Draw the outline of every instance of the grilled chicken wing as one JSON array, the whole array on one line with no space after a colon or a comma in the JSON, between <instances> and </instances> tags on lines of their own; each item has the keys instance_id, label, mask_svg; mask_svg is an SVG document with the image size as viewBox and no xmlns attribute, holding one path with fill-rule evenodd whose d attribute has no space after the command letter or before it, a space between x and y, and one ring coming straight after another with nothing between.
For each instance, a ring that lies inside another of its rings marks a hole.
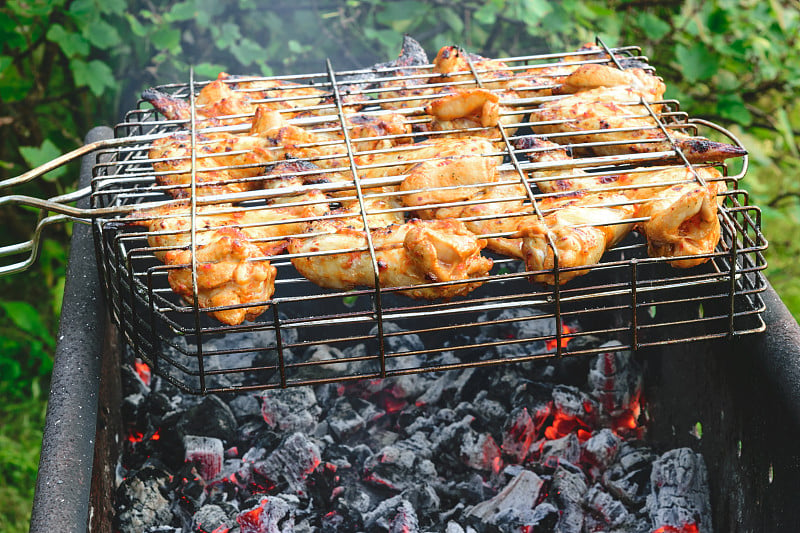
<instances>
[{"instance_id":1,"label":"grilled chicken wing","mask_svg":"<svg viewBox=\"0 0 800 533\"><path fill-rule=\"evenodd\" d=\"M452 220L429 221L413 220L407 223L373 230L370 235L375 250L378 272L374 271L365 232L348 228L331 221L322 222L314 226L314 233L322 231L321 235L289 239L289 253L301 255L292 259L294 267L308 279L321 287L346 290L361 286L374 287L377 282L382 288L399 287L412 287L398 292L415 299L448 299L466 294L483 284L479 279L487 275L493 262L479 254L486 242L477 238L460 223ZM431 282L466 282L439 286L422 286ZM322 252L326 255L307 255Z\"/></svg>"},{"instance_id":2,"label":"grilled chicken wing","mask_svg":"<svg viewBox=\"0 0 800 533\"><path fill-rule=\"evenodd\" d=\"M269 262L270 257L283 250L288 236L302 233L308 222L327 212L327 205L319 192L308 193L306 201L292 207L265 208L253 210L236 210L228 205L198 207L195 219L196 272L198 305L203 309L232 306L233 308L212 311L208 313L221 322L232 325L254 319L266 309L265 303L273 296L276 270ZM148 227L148 244L152 247L157 258L170 267L168 280L172 290L189 302L195 301L192 279L191 224L190 207L185 203L168 205L135 213L128 219L129 224Z\"/></svg>"},{"instance_id":3,"label":"grilled chicken wing","mask_svg":"<svg viewBox=\"0 0 800 533\"><path fill-rule=\"evenodd\" d=\"M589 272L589 269L564 270L597 264L607 249L615 245L631 231L633 224L628 222L634 215L636 210L623 195L603 195L579 191L570 197L553 200L549 204L554 210L543 219L522 226L516 236L522 239L522 251L528 270L536 271L554 269L556 262L554 255L558 254L559 285ZM555 274L543 273L530 276L533 281L555 284ZM548 234L552 240L553 248L549 243Z\"/></svg>"},{"instance_id":4,"label":"grilled chicken wing","mask_svg":"<svg viewBox=\"0 0 800 533\"><path fill-rule=\"evenodd\" d=\"M613 155L633 153L648 153L674 150L673 145L664 134L645 106L640 103L642 98L648 98L647 92L628 86L618 87L604 87L582 91L564 98L544 103L538 108L531 111L532 129L538 134L570 134L553 136L560 143L595 143L588 149L596 155ZM744 155L745 151L733 145L711 141L702 137L693 137L675 130L670 132L676 145L692 163L719 162L729 158ZM650 107L658 114L660 106L655 104Z\"/></svg>"}]
</instances>

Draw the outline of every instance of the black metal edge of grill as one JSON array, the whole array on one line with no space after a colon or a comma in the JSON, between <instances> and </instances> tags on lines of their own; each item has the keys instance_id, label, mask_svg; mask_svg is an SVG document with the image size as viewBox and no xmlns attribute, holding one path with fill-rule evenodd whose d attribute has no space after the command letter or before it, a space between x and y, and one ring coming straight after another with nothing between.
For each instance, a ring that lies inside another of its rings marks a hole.
<instances>
[{"instance_id":1,"label":"black metal edge of grill","mask_svg":"<svg viewBox=\"0 0 800 533\"><path fill-rule=\"evenodd\" d=\"M712 488L732 499L720 505L719 494L711 496L716 530L723 524L730 526L726 531L792 531L800 528L800 511L793 501L800 478L800 457L795 443L800 436L800 326L768 283L763 293L765 331L734 340L717 339L690 344L692 348L676 351L668 347L644 348L646 361L659 361L649 370L650 375L680 374L677 383L685 383L685 391L667 391L666 397L690 412L688 420L699 420L709 412L718 424L744 419L746 434L716 429L708 424L704 441ZM73 235L60 326L30 530L35 533L59 531L110 531L116 457L112 444L120 437L119 420L119 347L107 342L106 328L118 337L108 319L106 303L101 293L91 233L78 224ZM745 403L741 413L721 411L722 397L736 396L733 405ZM94 161L90 155L81 167L81 183L88 183ZM738 439L739 463L732 458L730 447L713 448L721 439L736 449ZM107 127L90 131L87 141L111 134ZM662 438L676 438L676 426L662 426ZM697 401L698 389L702 388L708 403ZM713 373L692 375L687 379L686 373L698 369ZM677 441L694 440L687 435L677 435Z\"/></svg>"}]
</instances>

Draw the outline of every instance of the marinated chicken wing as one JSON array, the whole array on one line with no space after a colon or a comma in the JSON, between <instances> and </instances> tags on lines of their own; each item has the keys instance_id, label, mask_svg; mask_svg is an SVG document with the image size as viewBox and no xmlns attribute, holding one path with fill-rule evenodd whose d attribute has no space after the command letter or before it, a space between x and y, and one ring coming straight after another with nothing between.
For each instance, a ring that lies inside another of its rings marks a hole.
<instances>
[{"instance_id":1,"label":"marinated chicken wing","mask_svg":"<svg viewBox=\"0 0 800 533\"><path fill-rule=\"evenodd\" d=\"M696 184L674 186L661 192L654 198L642 205L638 214L649 219L638 225L639 230L646 236L648 244L648 254L653 257L686 258L669 261L671 267L688 268L707 262L711 257L695 257L713 253L720 239L720 225L717 213L716 195L713 188Z\"/></svg>"},{"instance_id":2,"label":"marinated chicken wing","mask_svg":"<svg viewBox=\"0 0 800 533\"><path fill-rule=\"evenodd\" d=\"M407 223L373 230L370 235L376 256L378 272L374 270L365 232L348 228L330 221L315 225L314 232L320 235L290 239L288 252L299 255L291 260L295 268L308 279L321 287L346 290L361 286L375 287L376 281L382 288L399 287L412 287L398 292L415 299L449 299L469 293L484 282L480 279L487 275L493 262L479 254L486 242L477 238L460 223L452 220L429 221L413 220ZM453 282L452 284L426 287L422 285L439 282Z\"/></svg>"},{"instance_id":3,"label":"marinated chicken wing","mask_svg":"<svg viewBox=\"0 0 800 533\"><path fill-rule=\"evenodd\" d=\"M434 100L425 107L425 112L432 116L431 122L422 129L426 131L447 132L451 138L470 136L488 137L497 140L503 139L497 127L500 123L506 127L507 135L512 135L517 131L512 126L522 121L525 115L514 112L511 108L500 104L500 95L484 89L470 89L466 90L457 90L453 93ZM517 97L512 91L504 91L503 96L509 98Z\"/></svg>"},{"instance_id":4,"label":"marinated chicken wing","mask_svg":"<svg viewBox=\"0 0 800 533\"><path fill-rule=\"evenodd\" d=\"M288 236L301 233L309 222L327 212L327 204L320 200L321 194L317 191L307 195L306 200L293 207L266 208L253 210L236 210L229 205L203 206L197 208L195 219L195 248L197 299L200 308L233 307L208 312L211 316L224 323L231 325L254 319L266 309L266 302L273 296L276 271L268 259L283 250ZM170 267L168 279L171 289L188 302L195 301L192 279L191 224L190 207L185 203L168 205L135 213L128 219L129 224L148 227L148 242L157 258Z\"/></svg>"},{"instance_id":5,"label":"marinated chicken wing","mask_svg":"<svg viewBox=\"0 0 800 533\"><path fill-rule=\"evenodd\" d=\"M597 265L605 251L617 243L632 230L633 225L630 221L636 210L624 196L602 195L581 192L572 198L563 198L552 201L553 211L540 220L521 226L517 237L522 238L522 250L528 271L551 270L556 266L556 253L559 272L558 283L562 284L587 273L590 269L575 269L579 267ZM555 284L555 274L543 273L530 276L533 281ZM550 246L548 235L552 241L553 247ZM557 206L561 201L565 201L564 205Z\"/></svg>"},{"instance_id":6,"label":"marinated chicken wing","mask_svg":"<svg viewBox=\"0 0 800 533\"><path fill-rule=\"evenodd\" d=\"M605 87L631 87L644 96L647 102L656 102L662 100L666 87L661 78L655 76L640 68L632 68L623 70L607 65L590 63L582 65L569 75L564 78L560 87L553 92L557 94L572 94L588 90Z\"/></svg>"},{"instance_id":7,"label":"marinated chicken wing","mask_svg":"<svg viewBox=\"0 0 800 533\"><path fill-rule=\"evenodd\" d=\"M673 145L640 101L649 95L644 92L629 86L621 87L605 87L587 90L545 103L531 111L532 129L538 134L560 134L553 137L560 143L579 144L600 143L591 145L588 149L596 155L613 155L633 153L649 153L673 150ZM676 147L680 149L691 163L719 162L729 158L745 155L745 151L733 145L711 141L702 137L693 137L676 130L670 132ZM654 104L651 108L657 113L660 105Z\"/></svg>"}]
</instances>

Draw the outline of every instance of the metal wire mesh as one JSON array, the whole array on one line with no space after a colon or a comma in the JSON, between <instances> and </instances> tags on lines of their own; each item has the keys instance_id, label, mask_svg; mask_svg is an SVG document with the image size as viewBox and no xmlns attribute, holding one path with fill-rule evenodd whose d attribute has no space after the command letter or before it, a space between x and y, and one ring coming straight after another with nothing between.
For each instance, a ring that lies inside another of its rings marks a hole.
<instances>
[{"instance_id":1,"label":"metal wire mesh","mask_svg":"<svg viewBox=\"0 0 800 533\"><path fill-rule=\"evenodd\" d=\"M453 73L445 79L432 78L431 65L402 70L336 72L329 63L326 73L268 78L231 78L224 82L235 91L256 96L251 103L285 105L282 114L315 133L301 160L318 165L281 173L264 161L225 163L240 152L220 149L220 135L246 134L254 117L247 113L232 113L209 125L194 98L208 82L168 85L157 89L190 106L190 119L168 119L143 104L116 127L116 137L133 141L103 152L92 181L92 207L121 213L94 219L98 258L113 317L134 353L183 390L202 393L345 381L588 354L582 339L600 335L618 338L623 349L734 336L764 330L761 318L765 240L760 230L760 210L748 204L747 193L738 187L747 165L735 174L718 164L726 189L719 188L721 240L703 265L688 269L671 268L668 257L648 257L646 240L633 232L605 253L597 264L564 269L556 264L549 272L531 272L520 260L484 251L494 264L475 290L447 299L411 299L403 294L408 286L379 286L380 262L369 230L363 248L336 250L336 254L367 253L374 270L376 287L324 289L304 278L292 264L299 256L277 246L275 253L247 259L248 265L268 263L275 268L274 293L262 301L203 307L198 303L198 257L206 230L202 216L276 212L287 205L314 207L316 200L296 195L313 190L323 191L326 202L356 206L347 213L332 211L298 220L350 220L369 228L375 218L408 211L389 203L406 174L387 163L385 158L411 150L414 144L447 135L481 133L481 125L419 129L431 120L422 109L446 88L494 88L493 69L469 60L469 71ZM568 161L532 162L516 141L541 125L529 113L545 102L560 99L561 95L541 96L535 92L559 84L551 69L583 64L634 65L653 71L637 47L502 59L504 70L530 82L504 101L501 122L492 132L495 152L479 155L500 158L504 177L492 186L524 184L526 195L502 200L523 202L527 210L514 216L546 216L552 194L541 191L533 171L569 175L577 167L593 178L656 168L687 168L700 181L697 170L710 165L690 164L677 147L640 153L625 149L626 142L603 140L609 130L575 132L546 134L574 153ZM727 132L707 122L690 120L675 101L629 103L653 120L653 129L718 136ZM131 225L130 212L183 200L190 223L175 240L176 230L150 231ZM384 116L386 104L403 114L412 131L353 138L352 113ZM179 157L153 157L158 140L183 131L188 147ZM224 324L206 313L231 309L258 310L257 319ZM177 294L169 284L176 271L190 272L192 298ZM571 271L588 271L563 285L532 283L527 278L547 273L557 280ZM290 93L287 82L313 88L324 96L315 101ZM167 171L155 167L188 161L190 180L178 183L170 177L188 173L186 165ZM189 251L186 264L163 262L163 255ZM474 198L424 207L459 207L482 204ZM621 153L602 156L588 150L619 145ZM434 288L465 282L430 280L422 286ZM306 228L288 237L310 238ZM498 232L480 238L513 238ZM357 80L366 73L373 75L369 83ZM272 217L265 225L288 223ZM218 172L226 172L225 180L214 181Z\"/></svg>"}]
</instances>

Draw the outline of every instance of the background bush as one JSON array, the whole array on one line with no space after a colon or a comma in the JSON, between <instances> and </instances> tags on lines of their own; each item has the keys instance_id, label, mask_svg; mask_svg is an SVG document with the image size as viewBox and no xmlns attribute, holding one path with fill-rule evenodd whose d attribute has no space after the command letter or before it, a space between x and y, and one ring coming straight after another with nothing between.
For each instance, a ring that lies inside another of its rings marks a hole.
<instances>
[{"instance_id":1,"label":"background bush","mask_svg":"<svg viewBox=\"0 0 800 533\"><path fill-rule=\"evenodd\" d=\"M441 45L457 44L490 57L570 50L599 36L609 45L639 44L669 87L668 96L679 99L685 112L726 125L740 135L751 153L752 168L743 184L763 211L764 230L770 240L768 277L797 317L800 313L800 286L792 282L800 269L800 244L791 239L800 221L800 189L796 177L800 171L798 85L800 81L800 16L794 2L768 1L663 2L572 0L551 3L544 0L456 0L238 1L234 7L217 0L161 1L87 0L11 0L0 7L0 179L11 177L80 145L83 134L97 124L117 124L136 103L139 91L147 86L187 80L189 64L194 66L197 78L213 78L221 70L237 74L273 74L321 72L329 55L338 70L395 58L404 32L413 35L433 55ZM34 482L44 405L52 359L70 229L68 225L48 231L40 260L32 271L0 280L0 393L7 401L0 409L0 478L8 481L0 491L0 531L25 531ZM50 197L74 189L78 169L76 164L59 169L33 183L15 188L14 193ZM26 239L37 213L15 209L0 209L1 245Z\"/></svg>"}]
</instances>

